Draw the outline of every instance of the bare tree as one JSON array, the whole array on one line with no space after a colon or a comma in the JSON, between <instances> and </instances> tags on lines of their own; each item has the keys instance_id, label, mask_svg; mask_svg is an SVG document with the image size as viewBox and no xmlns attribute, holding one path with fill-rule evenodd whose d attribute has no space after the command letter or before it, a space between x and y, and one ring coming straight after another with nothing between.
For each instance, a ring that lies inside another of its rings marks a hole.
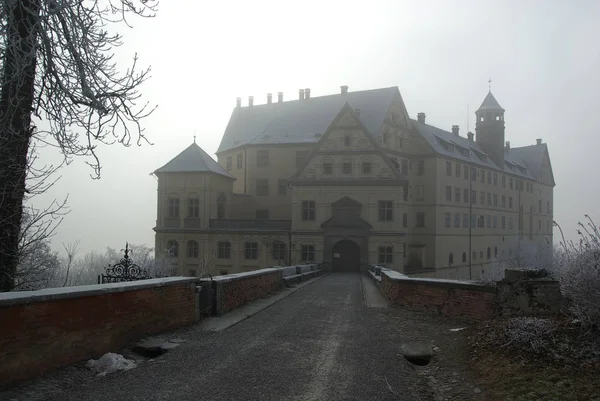
<instances>
[{"instance_id":1,"label":"bare tree","mask_svg":"<svg viewBox=\"0 0 600 401\"><path fill-rule=\"evenodd\" d=\"M212 250L213 251L204 252L200 257L200 262L198 267L196 270L196 276L201 277L208 275L213 275L215 266L216 255L216 251Z\"/></svg>"},{"instance_id":2,"label":"bare tree","mask_svg":"<svg viewBox=\"0 0 600 401\"><path fill-rule=\"evenodd\" d=\"M139 146L146 139L139 122L152 112L146 105L136 105L139 98L138 88L149 76L149 69L137 70L137 55L130 68L121 74L115 66L113 49L121 44L121 35L108 33L108 29L115 24L122 23L128 24L127 17L131 15L146 17L154 16L158 0L0 0L0 284L0 292L13 289L19 257L19 238L24 202L27 192L28 157L32 141L36 139L58 147L67 161L74 156L86 156L93 170L92 177L99 179L101 168L96 152L97 144L111 144L117 142L129 147L133 134ZM33 125L33 118L43 121L49 129L41 129Z\"/></svg>"}]
</instances>

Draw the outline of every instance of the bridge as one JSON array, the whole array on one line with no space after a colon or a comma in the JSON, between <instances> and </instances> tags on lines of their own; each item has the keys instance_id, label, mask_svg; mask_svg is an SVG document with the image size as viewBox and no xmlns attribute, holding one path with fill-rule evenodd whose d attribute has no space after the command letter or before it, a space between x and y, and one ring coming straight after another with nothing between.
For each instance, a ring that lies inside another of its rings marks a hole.
<instances>
[{"instance_id":1,"label":"bridge","mask_svg":"<svg viewBox=\"0 0 600 401\"><path fill-rule=\"evenodd\" d=\"M478 399L478 389L469 374L469 358L465 335L453 329L467 326L475 319L490 317L498 295L487 286L443 280L410 279L391 271L352 273L331 273L315 277L314 271L306 271L307 279L247 303L240 297L246 292L264 291L281 280L284 269L266 269L245 275L216 278L218 316L203 319L189 310L198 309L197 297L186 296L196 285L193 278L158 279L153 283L148 282L106 284L67 291L50 290L36 294L0 294L0 319L7 323L0 334L0 379L27 378L18 384L0 389L0 399L55 400L414 400ZM135 368L98 377L83 366L90 354L97 358L109 349L132 357L116 346L152 331L163 340L170 339L180 345L159 356L139 358ZM404 358L407 345L428 346L433 352L432 362L419 367ZM97 307L99 300L118 309L118 313ZM51 318L56 303L61 318L55 324ZM65 367L52 371L48 364L59 362ZM36 371L49 373L33 378ZM407 308L389 306L403 303ZM286 276L290 283L297 275ZM420 312L435 310L436 314Z\"/></svg>"}]
</instances>

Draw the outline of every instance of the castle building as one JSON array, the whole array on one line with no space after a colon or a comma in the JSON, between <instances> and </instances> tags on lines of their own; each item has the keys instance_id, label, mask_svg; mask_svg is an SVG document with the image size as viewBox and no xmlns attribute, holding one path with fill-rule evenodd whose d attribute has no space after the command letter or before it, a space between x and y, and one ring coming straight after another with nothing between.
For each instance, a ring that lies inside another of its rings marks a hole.
<instances>
[{"instance_id":1,"label":"castle building","mask_svg":"<svg viewBox=\"0 0 600 401\"><path fill-rule=\"evenodd\" d=\"M316 261L332 271L355 271L368 264L379 264L412 276L456 278L477 278L498 261L518 261L523 243L541 244L552 240L554 180L547 145L539 139L535 145L512 148L505 137L504 111L490 91L476 113L476 135L461 136L456 125L448 131L427 124L425 113L418 113L417 119L410 119L398 87L351 92L343 85L339 94L312 97L309 89L300 90L298 99L284 102L282 92L275 102L269 93L266 104L254 105L253 97L244 108L238 98L214 160L195 143L153 173L158 177L158 209L155 233L157 256L166 254L181 274L192 274L209 267L218 274L241 272L266 267Z\"/></svg>"}]
</instances>

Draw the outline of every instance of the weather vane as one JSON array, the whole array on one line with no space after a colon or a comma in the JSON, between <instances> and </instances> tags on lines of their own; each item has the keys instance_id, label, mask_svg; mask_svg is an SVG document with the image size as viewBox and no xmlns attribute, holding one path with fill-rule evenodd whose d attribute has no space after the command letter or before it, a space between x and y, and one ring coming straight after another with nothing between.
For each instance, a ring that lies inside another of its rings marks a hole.
<instances>
[{"instance_id":1,"label":"weather vane","mask_svg":"<svg viewBox=\"0 0 600 401\"><path fill-rule=\"evenodd\" d=\"M489 78L488 83L489 90L491 93L491 82L492 82L491 78Z\"/></svg>"},{"instance_id":2,"label":"weather vane","mask_svg":"<svg viewBox=\"0 0 600 401\"><path fill-rule=\"evenodd\" d=\"M194 130L194 136L193 134L194 142L195 144L196 142L196 130Z\"/></svg>"}]
</instances>

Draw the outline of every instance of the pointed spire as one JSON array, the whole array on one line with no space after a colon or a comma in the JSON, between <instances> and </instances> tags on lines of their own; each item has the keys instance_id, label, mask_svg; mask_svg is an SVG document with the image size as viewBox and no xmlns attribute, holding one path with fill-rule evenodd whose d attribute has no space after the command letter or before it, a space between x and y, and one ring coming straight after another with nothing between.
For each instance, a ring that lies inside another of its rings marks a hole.
<instances>
[{"instance_id":1,"label":"pointed spire","mask_svg":"<svg viewBox=\"0 0 600 401\"><path fill-rule=\"evenodd\" d=\"M488 110L496 110L504 112L505 111L499 104L495 98L490 90L485 98L483 102L477 111Z\"/></svg>"}]
</instances>

